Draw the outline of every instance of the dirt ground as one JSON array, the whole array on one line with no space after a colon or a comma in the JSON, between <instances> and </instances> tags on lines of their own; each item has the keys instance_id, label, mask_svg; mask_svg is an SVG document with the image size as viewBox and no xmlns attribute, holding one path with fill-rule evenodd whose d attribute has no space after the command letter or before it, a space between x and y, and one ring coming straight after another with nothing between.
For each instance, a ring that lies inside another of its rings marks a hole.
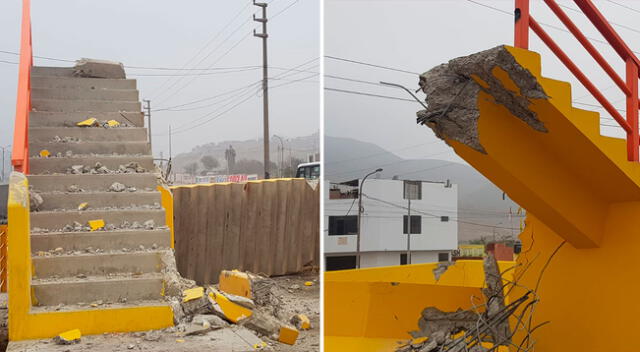
<instances>
[{"instance_id":1,"label":"dirt ground","mask_svg":"<svg viewBox=\"0 0 640 352\"><path fill-rule=\"evenodd\" d=\"M104 352L119 351L180 351L245 352L254 351L251 343L255 333L240 326L232 325L226 328L210 331L203 335L187 336L173 328L148 332L105 334L101 335L83 336L79 344L67 345L56 345L52 339L11 342L6 350L13 352L18 351L23 352L42 352L46 351L65 352L88 351ZM310 273L272 278L274 284L272 290L281 302L280 315L285 316L294 313L307 314L312 324L312 329L305 331L301 331L296 344L291 346L265 338L261 339L269 345L265 350L293 352L319 351L320 336L319 327L320 310L318 273ZM304 286L305 281L313 281L313 286ZM2 323L6 325L6 310L5 308Z\"/></svg>"}]
</instances>

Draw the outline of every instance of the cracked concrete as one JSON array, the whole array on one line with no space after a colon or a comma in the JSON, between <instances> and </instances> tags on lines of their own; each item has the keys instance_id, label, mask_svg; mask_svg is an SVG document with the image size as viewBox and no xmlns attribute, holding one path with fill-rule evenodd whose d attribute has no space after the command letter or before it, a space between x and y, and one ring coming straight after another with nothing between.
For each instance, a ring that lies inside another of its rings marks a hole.
<instances>
[{"instance_id":1,"label":"cracked concrete","mask_svg":"<svg viewBox=\"0 0 640 352\"><path fill-rule=\"evenodd\" d=\"M537 114L529 109L530 99L548 99L547 95L531 72L521 66L503 45L464 57L460 57L438 66L420 75L419 85L426 95L427 109L417 112L417 123L426 125L432 129L438 137L444 140L455 140L483 153L487 153L480 142L477 126L480 112L477 103L480 92L484 92L491 96L495 102L507 108L512 114L540 132L547 132L543 123L538 119Z\"/></svg>"}]
</instances>

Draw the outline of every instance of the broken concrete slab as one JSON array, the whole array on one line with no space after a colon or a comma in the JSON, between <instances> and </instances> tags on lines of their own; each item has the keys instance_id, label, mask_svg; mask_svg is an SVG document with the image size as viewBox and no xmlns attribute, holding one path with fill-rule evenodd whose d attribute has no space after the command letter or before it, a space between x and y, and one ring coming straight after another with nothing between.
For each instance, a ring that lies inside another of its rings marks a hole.
<instances>
[{"instance_id":1,"label":"broken concrete slab","mask_svg":"<svg viewBox=\"0 0 640 352\"><path fill-rule=\"evenodd\" d=\"M101 78L118 79L126 79L126 75L124 69L124 67L122 63L111 61L84 58L77 60L73 70L73 75L77 77Z\"/></svg>"},{"instance_id":2,"label":"broken concrete slab","mask_svg":"<svg viewBox=\"0 0 640 352\"><path fill-rule=\"evenodd\" d=\"M467 56L454 59L445 64L440 65L420 75L419 85L426 95L427 109L417 112L417 123L426 125L432 129L438 137L444 140L453 140L464 144L480 152L486 153L479 140L477 126L479 114L477 101L481 92L487 93L495 102L507 108L512 115L528 124L537 131L546 132L546 128L534 112L529 109L530 99L548 99L547 95L533 74L519 64L505 46L498 47Z\"/></svg>"}]
</instances>

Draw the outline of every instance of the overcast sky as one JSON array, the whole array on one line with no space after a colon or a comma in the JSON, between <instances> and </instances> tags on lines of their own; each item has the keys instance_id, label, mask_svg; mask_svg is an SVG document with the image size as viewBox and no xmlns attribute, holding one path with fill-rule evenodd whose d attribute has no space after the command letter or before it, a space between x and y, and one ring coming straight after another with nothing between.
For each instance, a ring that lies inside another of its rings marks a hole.
<instances>
[{"instance_id":1,"label":"overcast sky","mask_svg":"<svg viewBox=\"0 0 640 352\"><path fill-rule=\"evenodd\" d=\"M475 1L496 8L491 9L466 0L446 1L361 1L325 0L325 55L333 56L420 73L456 57L467 55L503 44L513 45L513 1L479 0ZM347 137L377 144L405 158L432 158L463 162L442 142L438 142L429 128L415 124L415 112L422 109L417 103L391 100L325 90L325 135ZM546 26L546 30L604 93L616 107L624 109L624 96L571 35ZM416 74L398 72L350 63L326 58L325 74L369 82L388 81L402 84L412 89L417 88L418 78ZM609 1L594 1L609 20L618 23L614 27L632 49L640 52L640 12L624 8ZM573 100L593 105L594 100L532 32L529 48L543 55L543 74L552 78L573 82ZM411 98L408 94L397 89L327 77L325 87L405 98ZM565 28L542 1L532 1L532 15L537 21ZM565 10L585 34L596 39L604 40L582 14L565 8ZM609 46L593 42L624 79L624 63ZM621 128L603 127L603 134L620 135ZM616 1L639 11L640 1ZM576 5L570 1L559 1L564 6L577 10ZM605 118L603 124L617 124ZM574 105L597 110L592 107Z\"/></svg>"},{"instance_id":2,"label":"overcast sky","mask_svg":"<svg viewBox=\"0 0 640 352\"><path fill-rule=\"evenodd\" d=\"M119 61L127 66L181 68L204 47L201 53L185 67L194 68L243 67L244 72L233 69L210 75L175 77L139 75L179 75L196 71L171 71L139 69L127 69L128 77L137 79L141 98L152 100L152 108L166 108L225 93L258 82L262 77L262 62L261 39L252 36L252 29L258 25L249 19L258 9L248 0L220 1L176 1L160 0L130 1L32 0L32 22L34 55L73 60L84 57ZM281 79L270 82L270 133L286 137L308 135L319 130L319 79L317 75L319 63L319 3L315 0L268 0L269 34L269 65L274 66L269 76ZM262 138L262 98L256 94L257 85L219 98L176 108L190 110L153 112L154 153L167 152L167 128L170 123L176 133L173 138L174 155L200 144L217 141ZM0 63L0 147L12 143L12 137L17 81L17 65ZM21 0L0 1L0 51L19 52ZM37 66L72 66L69 62L34 59ZM0 53L0 61L17 62L18 56ZM246 98L249 98L233 110L207 122ZM305 64L298 69L309 72L287 71L282 69Z\"/></svg>"}]
</instances>

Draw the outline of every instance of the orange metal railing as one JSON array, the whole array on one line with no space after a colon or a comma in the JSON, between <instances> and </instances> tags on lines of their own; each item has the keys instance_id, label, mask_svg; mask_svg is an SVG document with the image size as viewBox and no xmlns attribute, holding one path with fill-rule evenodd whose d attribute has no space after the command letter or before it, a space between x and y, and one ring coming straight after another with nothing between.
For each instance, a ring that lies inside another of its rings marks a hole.
<instances>
[{"instance_id":1,"label":"orange metal railing","mask_svg":"<svg viewBox=\"0 0 640 352\"><path fill-rule=\"evenodd\" d=\"M8 225L0 225L0 292L7 292L7 249L8 229Z\"/></svg>"},{"instance_id":2,"label":"orange metal railing","mask_svg":"<svg viewBox=\"0 0 640 352\"><path fill-rule=\"evenodd\" d=\"M28 133L29 121L29 113L31 109L31 88L30 84L31 74L31 68L33 64L33 58L31 34L30 0L23 0L23 6L21 32L20 50L19 73L14 134L12 156L12 164L15 170L27 174L29 173Z\"/></svg>"},{"instance_id":3,"label":"orange metal railing","mask_svg":"<svg viewBox=\"0 0 640 352\"><path fill-rule=\"evenodd\" d=\"M626 72L625 81L621 78L554 0L543 0L546 4L622 91L626 97L626 120L604 96L600 91L533 18L529 10L529 0L515 0L515 46L524 49L528 49L530 27L537 35L586 88L611 116L617 121L627 134L627 152L629 161L639 161L639 153L640 141L638 127L638 111L639 107L638 90L638 84L640 61L612 27L603 15L590 0L573 0L585 15L624 61Z\"/></svg>"}]
</instances>

